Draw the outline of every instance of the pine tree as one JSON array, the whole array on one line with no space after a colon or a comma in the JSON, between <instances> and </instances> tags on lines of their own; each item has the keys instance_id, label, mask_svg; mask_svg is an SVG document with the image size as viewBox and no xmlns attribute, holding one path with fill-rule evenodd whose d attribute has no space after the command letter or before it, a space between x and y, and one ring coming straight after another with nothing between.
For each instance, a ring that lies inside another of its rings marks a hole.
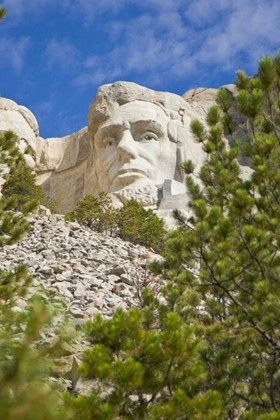
<instances>
[{"instance_id":1,"label":"pine tree","mask_svg":"<svg viewBox=\"0 0 280 420\"><path fill-rule=\"evenodd\" d=\"M145 209L138 204L136 200L132 199L126 203L119 209L117 219L118 233L121 238L127 241L140 244L147 247L151 247L158 251L162 250L166 232L164 222L164 220L159 218L151 209Z\"/></svg>"},{"instance_id":2,"label":"pine tree","mask_svg":"<svg viewBox=\"0 0 280 420\"><path fill-rule=\"evenodd\" d=\"M101 192L98 197L92 195L88 195L83 199L79 200L75 209L73 212L68 212L65 216L65 220L70 221L76 221L81 224L86 226L99 232L107 231L111 232L115 229L116 225L116 213L113 207L111 198L105 193Z\"/></svg>"},{"instance_id":3,"label":"pine tree","mask_svg":"<svg viewBox=\"0 0 280 420\"><path fill-rule=\"evenodd\" d=\"M157 252L162 250L166 232L163 219L161 219L150 209L147 210L142 207L133 199L124 204L120 209L115 209L111 199L106 193L101 192L98 197L92 195L88 195L83 199L78 201L75 211L69 212L65 215L65 220L70 221L75 221L99 232L105 232L118 236L123 240L148 247L153 247Z\"/></svg>"},{"instance_id":4,"label":"pine tree","mask_svg":"<svg viewBox=\"0 0 280 420\"><path fill-rule=\"evenodd\" d=\"M238 72L236 82L239 92L234 100L224 88L219 91L217 99L218 105L211 108L207 118L207 129L198 120L192 123L193 132L207 154L207 159L199 174L202 187L195 183L193 175L187 176L186 181L192 200L193 219L171 234L167 244L165 265L157 268L164 271L165 277L177 285L193 291L200 304L193 308L194 319L199 321L204 331L205 348L201 354L208 367L209 388L220 392L223 397L224 418L261 419L278 419L280 407L279 386L280 346L280 303L279 299L280 277L279 239L280 233L280 51L274 59L266 56L260 60L258 74L251 79L243 72ZM248 157L253 171L247 180L242 176L238 160L242 156ZM186 171L190 174L194 171L190 161L184 165ZM223 139L224 132L230 140L231 148Z\"/></svg>"},{"instance_id":5,"label":"pine tree","mask_svg":"<svg viewBox=\"0 0 280 420\"><path fill-rule=\"evenodd\" d=\"M163 305L153 295L149 290L145 289L143 293L144 304L142 309L133 309L126 312L119 308L110 320L103 319L101 315L96 316L94 320L87 323L86 331L93 348L86 349L80 371L85 377L93 380L92 392L86 396L81 396L77 398L67 397L67 403L74 410L76 419L80 420L93 418L97 420L112 420L118 418L128 419L171 420L188 419L198 420L205 419L220 420L221 406L219 393L208 389L205 382L206 374L206 366L200 358L200 352L204 350L200 339L201 329L196 325L189 324L180 314L172 310L172 289L169 297L170 301Z\"/></svg>"},{"instance_id":6,"label":"pine tree","mask_svg":"<svg viewBox=\"0 0 280 420\"><path fill-rule=\"evenodd\" d=\"M15 168L11 169L5 177L4 175L5 181L1 191L3 197L11 198L11 207L16 210L22 210L27 203L34 202L34 205L38 206L40 205L44 206L48 208L53 212L55 212L56 204L54 200L47 198L41 186L37 184L37 178L35 173L30 169L23 158L18 163Z\"/></svg>"},{"instance_id":7,"label":"pine tree","mask_svg":"<svg viewBox=\"0 0 280 420\"><path fill-rule=\"evenodd\" d=\"M26 266L20 265L10 272L0 267L0 406L1 420L30 420L55 420L70 418L62 403L62 394L58 391L53 390L50 385L49 378L51 371L51 365L46 358L47 354L51 355L56 347L56 343L39 350L37 343L40 333L48 326L51 319L51 312L41 299L35 296L28 298L27 293L33 281ZM29 231L29 224L26 218L37 202L26 202L19 213L12 209L14 198L0 196L0 247L10 246L20 240ZM11 132L6 132L0 136L0 169L10 172L16 171L18 165L22 165L23 157L17 149L17 137ZM22 311L17 307L18 301L24 299L26 306Z\"/></svg>"}]
</instances>

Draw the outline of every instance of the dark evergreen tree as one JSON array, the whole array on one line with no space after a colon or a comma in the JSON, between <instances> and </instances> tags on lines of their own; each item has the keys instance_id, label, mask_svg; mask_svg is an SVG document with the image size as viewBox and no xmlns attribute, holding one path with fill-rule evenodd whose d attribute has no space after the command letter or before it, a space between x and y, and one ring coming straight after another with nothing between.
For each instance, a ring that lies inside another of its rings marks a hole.
<instances>
[{"instance_id":1,"label":"dark evergreen tree","mask_svg":"<svg viewBox=\"0 0 280 420\"><path fill-rule=\"evenodd\" d=\"M0 268L0 406L1 420L54 419L63 419L68 416L62 404L62 396L55 392L47 382L52 368L45 355L53 352L55 345L48 348L38 349L36 344L42 329L47 327L51 314L49 309L38 297L26 298L32 280L25 265L19 265L12 272ZM29 229L29 224L26 217L34 208L35 202L27 203L22 207L22 212L15 212L12 208L13 198L0 196L0 247L9 246L20 240ZM0 166L5 172L16 171L17 166L22 164L23 158L17 147L17 138L12 132L6 132L0 136ZM24 298L26 302L26 308L22 310L17 310L18 300Z\"/></svg>"},{"instance_id":2,"label":"dark evergreen tree","mask_svg":"<svg viewBox=\"0 0 280 420\"><path fill-rule=\"evenodd\" d=\"M194 310L194 318L199 321L204 329L205 348L201 354L208 367L209 388L220 391L223 398L224 418L261 419L278 419L280 407L279 386L280 346L280 303L279 299L280 277L279 239L280 235L280 71L280 51L275 58L265 57L260 60L258 74L252 78L247 77L244 72L237 72L237 85L239 92L234 100L224 88L219 91L217 101L219 106L211 107L207 118L208 129L198 121L192 122L192 129L198 141L202 143L208 157L199 174L202 187L195 183L193 176L188 175L186 182L192 198L191 206L194 215L191 222L187 221L181 229L172 233L167 244L166 261L163 267L165 277L195 293L203 311ZM243 176L237 159L247 155L253 171L247 178ZM189 174L194 170L189 162L184 165ZM223 139L224 131L230 140L230 148Z\"/></svg>"},{"instance_id":3,"label":"dark evergreen tree","mask_svg":"<svg viewBox=\"0 0 280 420\"><path fill-rule=\"evenodd\" d=\"M106 193L102 192L96 197L92 195L88 195L83 199L78 201L75 211L69 212L65 215L65 220L71 221L75 221L99 232L106 232L121 237L123 240L153 248L157 251L163 250L162 249L166 233L164 221L157 216L151 209L146 210L138 204L135 200L131 200L126 203L119 209L114 209L111 198Z\"/></svg>"},{"instance_id":4,"label":"dark evergreen tree","mask_svg":"<svg viewBox=\"0 0 280 420\"><path fill-rule=\"evenodd\" d=\"M92 195L88 195L83 199L79 200L75 209L73 212L69 212L65 215L65 219L69 221L76 221L83 225L84 225L99 232L107 231L110 232L115 229L116 225L116 212L113 207L111 198L105 193L101 192L98 197Z\"/></svg>"},{"instance_id":5,"label":"dark evergreen tree","mask_svg":"<svg viewBox=\"0 0 280 420\"><path fill-rule=\"evenodd\" d=\"M210 109L207 119L208 128L197 121L192 122L192 129L198 141L202 143L208 157L199 174L200 184L195 183L192 162L186 162L184 168L189 174L185 180L192 199L191 206L194 215L190 221L180 218L181 228L170 233L163 264L154 264L154 270L164 274L167 282L158 301L147 289L143 290L143 308L138 310L118 311L110 321L98 317L86 326L93 347L85 352L82 373L96 382L92 394L68 402L77 413L77 418L190 419L253 419L268 420L279 419L280 316L279 287L280 260L279 255L280 227L280 156L279 152L280 78L280 52L275 59L264 57L260 62L258 75L252 79L238 71L237 85L240 93L233 99L224 88L219 91L216 106ZM247 178L243 176L237 159L245 155L249 157L253 170ZM224 132L230 140L230 147L224 140Z\"/></svg>"},{"instance_id":6,"label":"dark evergreen tree","mask_svg":"<svg viewBox=\"0 0 280 420\"><path fill-rule=\"evenodd\" d=\"M86 396L81 396L75 399L69 396L67 400L68 405L74 410L76 420L86 419L107 420L119 418L128 419L150 420L163 419L168 420L191 419L195 420L210 419L216 420L220 419L221 407L219 393L208 389L206 385L206 366L201 359L200 354L203 350L203 345L200 339L201 331L198 325L190 324L178 313L172 309L172 290L167 302L163 306L155 297L146 288L143 292L143 308L127 311L117 310L111 320L104 320L99 314L92 322L88 322L86 329L92 348L85 351L82 365L80 371L87 378L94 380L91 393Z\"/></svg>"},{"instance_id":7,"label":"dark evergreen tree","mask_svg":"<svg viewBox=\"0 0 280 420\"><path fill-rule=\"evenodd\" d=\"M35 173L26 164L24 159L21 159L18 163L5 177L5 182L2 188L1 192L4 197L11 199L10 204L13 209L18 210L22 210L26 204L33 201L36 206L40 205L44 206L48 208L53 212L55 212L56 204L54 200L47 198L41 186L37 184L37 178Z\"/></svg>"},{"instance_id":8,"label":"dark evergreen tree","mask_svg":"<svg viewBox=\"0 0 280 420\"><path fill-rule=\"evenodd\" d=\"M145 209L138 204L136 200L132 199L127 202L119 209L117 218L118 232L121 238L127 241L140 244L147 247L151 247L158 251L162 250L166 234L164 220L159 218L151 209Z\"/></svg>"}]
</instances>

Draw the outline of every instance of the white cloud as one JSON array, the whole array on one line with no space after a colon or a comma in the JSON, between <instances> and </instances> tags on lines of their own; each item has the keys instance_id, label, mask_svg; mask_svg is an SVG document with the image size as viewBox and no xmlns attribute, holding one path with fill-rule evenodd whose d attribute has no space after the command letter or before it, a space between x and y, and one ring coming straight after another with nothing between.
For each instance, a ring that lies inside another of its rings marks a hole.
<instances>
[{"instance_id":1,"label":"white cloud","mask_svg":"<svg viewBox=\"0 0 280 420\"><path fill-rule=\"evenodd\" d=\"M85 59L84 64L83 62L84 67L92 69L92 68L96 68L98 65L99 60L99 56L95 55L96 56L90 56Z\"/></svg>"},{"instance_id":2,"label":"white cloud","mask_svg":"<svg viewBox=\"0 0 280 420\"><path fill-rule=\"evenodd\" d=\"M15 19L28 19L31 13L41 14L45 12L45 9L49 9L54 6L67 7L71 4L71 0L59 0L59 5L57 0L2 0L1 5L7 9L8 15L11 19L11 23Z\"/></svg>"},{"instance_id":3,"label":"white cloud","mask_svg":"<svg viewBox=\"0 0 280 420\"><path fill-rule=\"evenodd\" d=\"M36 111L36 115L39 115L41 119L46 119L52 112L55 107L56 103L57 102L53 99L48 100L44 101L43 101L34 106L34 108Z\"/></svg>"},{"instance_id":4,"label":"white cloud","mask_svg":"<svg viewBox=\"0 0 280 420\"><path fill-rule=\"evenodd\" d=\"M232 3L227 0L213 0L209 1L205 0L190 0L184 12L184 15L195 27L202 28L206 25L210 25L221 24L222 20L226 18L228 12L232 10Z\"/></svg>"},{"instance_id":5,"label":"white cloud","mask_svg":"<svg viewBox=\"0 0 280 420\"><path fill-rule=\"evenodd\" d=\"M92 1L86 0L77 0L76 3L72 5L71 9L77 13L83 13L87 20L94 19L98 15L103 12L110 11L110 14L114 14L118 12L122 8L126 1L126 0L97 0Z\"/></svg>"},{"instance_id":6,"label":"white cloud","mask_svg":"<svg viewBox=\"0 0 280 420\"><path fill-rule=\"evenodd\" d=\"M210 27L203 31L204 37L204 41L198 47L194 57L199 62L206 64L211 62L221 64L222 69L226 70L236 64L240 64L239 59L240 55L245 55L244 61L244 65L253 66L264 53L273 54L275 48L279 47L279 42L278 29L280 18L280 13L279 2L275 0L269 1L270 5L262 0L247 0L246 4L243 0L237 0L231 6L230 12L225 15L221 16L220 22L217 15L214 23L214 16L212 16L213 21ZM205 2L202 0L196 4Z\"/></svg>"},{"instance_id":7,"label":"white cloud","mask_svg":"<svg viewBox=\"0 0 280 420\"><path fill-rule=\"evenodd\" d=\"M155 86L160 85L162 78L169 74L171 68L176 76L190 68L190 64L180 65L185 57L189 57L192 49L193 41L187 41L190 33L190 28L186 27L179 12L166 13L165 7L162 12L157 15L146 13L132 19L119 19L115 24L122 42L116 42L108 53L100 56L90 56L85 59L83 69L80 76L75 80L81 86L92 85L107 80L114 81L120 78L124 79L131 73L139 75L144 79L146 72L148 81ZM111 24L107 25L111 28Z\"/></svg>"},{"instance_id":8,"label":"white cloud","mask_svg":"<svg viewBox=\"0 0 280 420\"><path fill-rule=\"evenodd\" d=\"M25 59L25 55L30 44L30 37L21 37L17 39L10 37L4 37L0 39L0 56L4 58L0 62L0 67L5 67L3 66L11 65L16 72L20 72L24 64Z\"/></svg>"},{"instance_id":9,"label":"white cloud","mask_svg":"<svg viewBox=\"0 0 280 420\"><path fill-rule=\"evenodd\" d=\"M48 42L48 44L43 54L43 57L46 61L49 69L57 68L58 67L65 71L71 71L75 70L78 66L80 53L76 47L71 43L67 40L58 40L54 38Z\"/></svg>"},{"instance_id":10,"label":"white cloud","mask_svg":"<svg viewBox=\"0 0 280 420\"><path fill-rule=\"evenodd\" d=\"M240 68L248 68L250 72L256 67L258 59L265 53L272 54L279 45L279 31L280 13L279 0L237 0L233 3L226 0L180 0L175 3L173 0L152 0L143 3L138 0L127 0L127 3L137 5L141 11L135 19L121 19L121 13L117 19L112 20L112 25L117 35L117 39L110 52L100 56L88 57L85 61L80 75L76 82L84 86L101 82L108 79L112 81L130 74L141 75L142 80L157 80L159 87L162 80L168 78L196 77L211 66L219 68L223 71L234 71ZM93 4L84 0L79 0L81 5L89 10L93 11ZM97 10L102 11L102 3L98 1ZM121 0L118 4L119 11L125 4ZM111 22L107 22L108 34L110 34Z\"/></svg>"},{"instance_id":11,"label":"white cloud","mask_svg":"<svg viewBox=\"0 0 280 420\"><path fill-rule=\"evenodd\" d=\"M98 17L98 24L102 31L102 36L108 40L106 48L111 47L110 51L103 54L82 56L81 52L75 47L75 40L67 39L51 39L43 55L50 68L58 67L64 70L71 70L75 77L75 83L81 86L92 85L109 80L123 79L132 74L140 75L143 81L157 80L159 87L163 78L196 77L197 73L203 71L203 67L215 66L223 71L247 67L252 70L263 53L273 54L279 45L279 31L280 13L279 0L236 0L232 2L224 0L146 0L71 0L5 0L4 5L20 15L25 16L29 13L47 13L48 9L63 8L71 13L72 18L82 19L88 24ZM102 24L104 16L107 20ZM86 28L90 32L90 24ZM132 17L134 12L136 17Z\"/></svg>"},{"instance_id":12,"label":"white cloud","mask_svg":"<svg viewBox=\"0 0 280 420\"><path fill-rule=\"evenodd\" d=\"M106 73L102 72L99 68L98 70L95 70L91 73L82 73L74 79L74 83L80 87L84 88L85 87L90 85L94 86L95 85L101 85L106 79Z\"/></svg>"}]
</instances>

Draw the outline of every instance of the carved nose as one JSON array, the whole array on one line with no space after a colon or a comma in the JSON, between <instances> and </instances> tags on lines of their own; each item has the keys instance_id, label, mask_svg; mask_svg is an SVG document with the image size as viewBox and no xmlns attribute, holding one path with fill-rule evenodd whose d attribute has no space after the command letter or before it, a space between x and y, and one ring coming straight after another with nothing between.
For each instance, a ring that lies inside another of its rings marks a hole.
<instances>
[{"instance_id":1,"label":"carved nose","mask_svg":"<svg viewBox=\"0 0 280 420\"><path fill-rule=\"evenodd\" d=\"M137 145L132 136L130 131L127 129L123 131L123 134L121 139L118 144L118 150L117 148L120 157L123 157L131 159L136 159L138 155L137 149Z\"/></svg>"}]
</instances>

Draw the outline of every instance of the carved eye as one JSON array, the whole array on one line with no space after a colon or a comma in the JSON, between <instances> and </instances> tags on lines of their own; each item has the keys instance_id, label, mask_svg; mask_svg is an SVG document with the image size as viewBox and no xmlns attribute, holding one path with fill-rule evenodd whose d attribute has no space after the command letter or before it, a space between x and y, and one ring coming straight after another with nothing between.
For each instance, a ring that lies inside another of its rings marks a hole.
<instances>
[{"instance_id":1,"label":"carved eye","mask_svg":"<svg viewBox=\"0 0 280 420\"><path fill-rule=\"evenodd\" d=\"M149 131L149 132L144 133L139 140L140 141L149 141L153 140L158 141L159 139L159 137L153 132Z\"/></svg>"},{"instance_id":2,"label":"carved eye","mask_svg":"<svg viewBox=\"0 0 280 420\"><path fill-rule=\"evenodd\" d=\"M106 149L115 145L116 143L115 139L110 137L105 139L104 140L103 144L105 149Z\"/></svg>"}]
</instances>

